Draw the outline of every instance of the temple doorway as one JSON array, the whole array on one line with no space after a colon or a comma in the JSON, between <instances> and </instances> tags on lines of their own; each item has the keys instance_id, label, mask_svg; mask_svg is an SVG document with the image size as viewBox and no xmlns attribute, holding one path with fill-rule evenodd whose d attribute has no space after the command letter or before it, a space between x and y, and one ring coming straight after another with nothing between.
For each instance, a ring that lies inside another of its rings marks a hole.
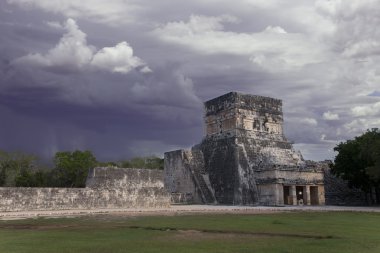
<instances>
[{"instance_id":1,"label":"temple doorway","mask_svg":"<svg viewBox=\"0 0 380 253\"><path fill-rule=\"evenodd\" d=\"M296 190L297 202L298 205L303 205L304 203L304 187L302 186L296 186Z\"/></svg>"},{"instance_id":2,"label":"temple doorway","mask_svg":"<svg viewBox=\"0 0 380 253\"><path fill-rule=\"evenodd\" d=\"M310 201L311 205L319 205L318 186L310 186Z\"/></svg>"}]
</instances>

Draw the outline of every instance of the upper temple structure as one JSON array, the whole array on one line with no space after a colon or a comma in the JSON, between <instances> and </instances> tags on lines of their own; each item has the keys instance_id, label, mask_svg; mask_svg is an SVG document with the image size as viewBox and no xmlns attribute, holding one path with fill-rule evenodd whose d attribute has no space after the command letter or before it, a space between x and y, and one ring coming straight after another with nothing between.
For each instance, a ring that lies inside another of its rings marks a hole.
<instances>
[{"instance_id":1,"label":"upper temple structure","mask_svg":"<svg viewBox=\"0 0 380 253\"><path fill-rule=\"evenodd\" d=\"M242 205L294 205L298 204L311 205L321 205L325 203L323 163L318 163L304 160L301 154L293 149L292 145L285 137L283 131L283 124L282 101L274 98L232 92L216 98L204 103L205 111L204 119L206 132L203 141L189 150L178 150L165 153L165 160L164 181L165 187L172 195L172 201L176 202Z\"/></svg>"}]
</instances>

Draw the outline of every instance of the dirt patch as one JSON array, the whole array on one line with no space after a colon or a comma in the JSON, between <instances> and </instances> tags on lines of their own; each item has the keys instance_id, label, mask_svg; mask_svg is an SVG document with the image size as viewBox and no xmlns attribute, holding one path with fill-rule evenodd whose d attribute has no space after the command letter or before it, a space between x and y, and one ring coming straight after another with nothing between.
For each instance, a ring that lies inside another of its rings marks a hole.
<instances>
[{"instance_id":1,"label":"dirt patch","mask_svg":"<svg viewBox=\"0 0 380 253\"><path fill-rule=\"evenodd\" d=\"M243 235L231 233L209 233L197 230L178 230L175 234L171 236L171 239L178 240L200 241L205 240L224 240L235 239L240 238L238 239L252 238L252 236L247 235Z\"/></svg>"},{"instance_id":2,"label":"dirt patch","mask_svg":"<svg viewBox=\"0 0 380 253\"><path fill-rule=\"evenodd\" d=\"M238 238L242 239L249 238L285 237L290 238L296 238L319 239L317 240L339 238L335 236L331 236L303 234L296 234L268 232L254 232L246 231L226 230L204 229L190 229L174 227L162 227L140 226L131 225L120 223L111 222L103 224L102 228L113 229L134 229L167 232L173 232L169 234L173 239L188 240L211 240L216 239L220 240L227 239L234 239ZM60 223L46 224L22 223L16 224L0 224L0 229L21 230L30 230L37 231L48 230L71 229L88 229L92 227L91 222L78 224L74 222L70 222L69 224L58 224ZM102 219L109 220L104 216L100 216ZM101 229L101 227L94 227L94 229Z\"/></svg>"},{"instance_id":3,"label":"dirt patch","mask_svg":"<svg viewBox=\"0 0 380 253\"><path fill-rule=\"evenodd\" d=\"M78 226L72 225L64 225L56 224L42 225L24 224L2 224L4 225L0 225L0 229L4 229L21 230L41 230L58 229L71 228L76 227Z\"/></svg>"},{"instance_id":4,"label":"dirt patch","mask_svg":"<svg viewBox=\"0 0 380 253\"><path fill-rule=\"evenodd\" d=\"M330 239L338 237L329 236L297 234L273 233L261 233L257 232L241 231L227 230L191 229L187 229L172 227L154 227L136 226L132 226L120 224L108 224L104 227L111 228L115 228L136 229L166 232L173 231L178 232L175 234L175 238L182 239L200 240L205 239L222 239L238 237L289 237L298 238L321 239ZM84 224L39 224L0 224L0 229L25 230L44 230L67 229L72 229L88 227Z\"/></svg>"},{"instance_id":5,"label":"dirt patch","mask_svg":"<svg viewBox=\"0 0 380 253\"><path fill-rule=\"evenodd\" d=\"M242 237L240 236L257 237L289 237L298 238L319 239L328 239L339 238L334 236L309 235L303 234L296 234L274 233L264 233L244 231L219 230L212 230L204 229L200 230L188 229L182 229L167 227L149 227L131 226L127 226L127 228L134 229L139 229L159 231L174 231L178 232L176 236L184 237L188 237L192 236L193 238L209 236L221 238L232 237L237 236Z\"/></svg>"}]
</instances>

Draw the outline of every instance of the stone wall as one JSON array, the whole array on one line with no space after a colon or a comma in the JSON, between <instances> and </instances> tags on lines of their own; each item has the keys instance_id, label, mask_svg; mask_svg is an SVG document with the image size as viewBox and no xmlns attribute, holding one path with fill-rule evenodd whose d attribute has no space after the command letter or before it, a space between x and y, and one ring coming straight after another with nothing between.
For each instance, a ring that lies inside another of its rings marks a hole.
<instances>
[{"instance_id":1,"label":"stone wall","mask_svg":"<svg viewBox=\"0 0 380 253\"><path fill-rule=\"evenodd\" d=\"M170 197L163 187L163 172L158 170L136 169L125 169L110 167L108 168L95 168L90 170L86 184L86 188L0 188L0 211L51 210L80 209L110 208L137 208L168 207L170 204Z\"/></svg>"},{"instance_id":2,"label":"stone wall","mask_svg":"<svg viewBox=\"0 0 380 253\"><path fill-rule=\"evenodd\" d=\"M261 184L263 185L258 185L259 199L259 205L276 206L281 206L284 204L283 199L283 186L279 184Z\"/></svg>"}]
</instances>

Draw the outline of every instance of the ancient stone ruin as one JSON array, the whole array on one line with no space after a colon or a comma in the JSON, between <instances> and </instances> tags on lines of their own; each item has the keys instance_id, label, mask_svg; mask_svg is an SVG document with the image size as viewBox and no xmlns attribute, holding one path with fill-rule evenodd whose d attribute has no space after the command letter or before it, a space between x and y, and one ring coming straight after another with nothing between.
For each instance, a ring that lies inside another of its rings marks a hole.
<instances>
[{"instance_id":1,"label":"ancient stone ruin","mask_svg":"<svg viewBox=\"0 0 380 253\"><path fill-rule=\"evenodd\" d=\"M349 189L346 182L332 175L326 162L305 161L283 134L283 117L281 100L272 98L232 92L205 102L205 136L201 143L188 150L178 150L165 153L165 171L156 170L115 168L117 167L94 168L90 169L85 188L26 188L20 187L0 188L0 211L56 210L83 209L167 208L172 203L181 203L243 205L325 205L364 205L366 195L358 189Z\"/></svg>"},{"instance_id":2,"label":"ancient stone ruin","mask_svg":"<svg viewBox=\"0 0 380 253\"><path fill-rule=\"evenodd\" d=\"M0 188L0 211L18 211L41 210L59 210L82 209L111 209L145 208L170 207L170 197L164 188L162 171L158 170L139 169L108 167L99 167L90 169L87 179L85 188L32 188L16 187Z\"/></svg>"},{"instance_id":3,"label":"ancient stone ruin","mask_svg":"<svg viewBox=\"0 0 380 253\"><path fill-rule=\"evenodd\" d=\"M178 150L165 153L165 160L164 181L166 189L172 194L172 201L178 203L199 203L241 205L294 205L298 204L311 205L325 205L324 180L323 171L327 164L308 161L304 160L299 152L294 151L291 143L285 138L283 131L283 122L282 101L274 98L232 92L203 103L206 111L204 117L206 132L205 136L201 143L190 150Z\"/></svg>"}]
</instances>

